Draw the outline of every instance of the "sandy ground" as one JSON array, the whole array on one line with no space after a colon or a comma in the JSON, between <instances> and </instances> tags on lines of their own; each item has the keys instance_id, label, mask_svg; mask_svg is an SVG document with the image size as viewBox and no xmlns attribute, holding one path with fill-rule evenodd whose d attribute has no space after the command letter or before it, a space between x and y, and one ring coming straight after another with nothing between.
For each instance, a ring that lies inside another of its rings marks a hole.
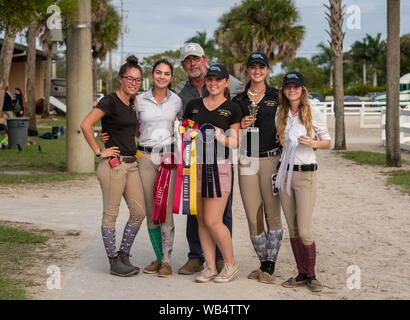
<instances>
[{"instance_id":1,"label":"sandy ground","mask_svg":"<svg viewBox=\"0 0 410 320\"><path fill-rule=\"evenodd\" d=\"M47 290L44 281L44 287L38 290L35 299L261 299L410 299L410 293L410 221L409 217L410 195L401 193L397 188L386 184L387 177L380 173L389 169L356 164L339 156L330 150L320 150L318 154L318 194L312 224L312 229L318 252L316 268L318 278L324 285L324 292L313 294L307 288L287 289L280 286L281 282L297 273L290 245L286 224L283 215L284 237L275 272L276 277L274 285L263 284L247 279L247 274L259 265L251 244L244 210L240 198L239 187L235 176L233 214L233 240L236 260L240 267L240 275L235 281L225 284L198 284L194 282L195 276L184 276L176 274L166 279L144 274L124 279L108 275L108 265L99 231L102 205L100 189L95 176L76 182L67 182L54 185L43 185L15 187L0 187L0 220L6 220L35 223L54 230L81 230L82 235L72 247L73 252L66 250L59 252L55 264L70 260L62 269L62 290ZM384 151L380 144L380 131L376 129L359 129L357 117L346 117L347 146L349 150ZM187 247L185 236L185 217L175 215L176 234L171 264L175 272L186 261ZM144 222L133 246L131 260L140 267L148 265L154 258ZM118 220L117 237L118 245L127 217L126 205L122 203ZM404 168L410 169L410 152L402 152L402 158L408 161ZM329 118L329 130L333 132L333 119ZM48 266L38 268L44 273Z\"/></svg>"}]
</instances>

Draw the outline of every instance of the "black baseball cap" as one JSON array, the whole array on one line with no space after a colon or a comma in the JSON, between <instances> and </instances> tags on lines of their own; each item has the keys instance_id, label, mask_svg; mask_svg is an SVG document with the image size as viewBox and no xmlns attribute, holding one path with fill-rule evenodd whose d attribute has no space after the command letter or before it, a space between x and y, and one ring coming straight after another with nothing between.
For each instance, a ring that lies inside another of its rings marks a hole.
<instances>
[{"instance_id":1,"label":"black baseball cap","mask_svg":"<svg viewBox=\"0 0 410 320\"><path fill-rule=\"evenodd\" d=\"M229 79L229 73L227 69L221 64L214 64L210 66L209 65L207 72L206 77L213 75L219 78L220 79Z\"/></svg>"},{"instance_id":2,"label":"black baseball cap","mask_svg":"<svg viewBox=\"0 0 410 320\"><path fill-rule=\"evenodd\" d=\"M248 57L247 66L247 67L251 64L255 62L261 63L263 65L269 67L269 61L266 55L262 52L254 52Z\"/></svg>"},{"instance_id":3,"label":"black baseball cap","mask_svg":"<svg viewBox=\"0 0 410 320\"><path fill-rule=\"evenodd\" d=\"M299 72L295 71L291 71L286 74L283 80L283 82L282 86L284 86L289 83L294 83L297 85L301 86L305 86L305 80L303 75Z\"/></svg>"}]
</instances>

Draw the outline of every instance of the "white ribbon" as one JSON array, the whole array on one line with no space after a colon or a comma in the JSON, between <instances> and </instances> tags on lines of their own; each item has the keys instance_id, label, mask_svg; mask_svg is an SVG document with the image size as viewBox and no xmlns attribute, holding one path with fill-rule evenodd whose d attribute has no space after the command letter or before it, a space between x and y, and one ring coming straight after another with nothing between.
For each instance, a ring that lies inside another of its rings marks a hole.
<instances>
[{"instance_id":1,"label":"white ribbon","mask_svg":"<svg viewBox=\"0 0 410 320\"><path fill-rule=\"evenodd\" d=\"M284 183L286 176L286 172L288 171L287 184L287 192L290 197L290 191L291 179L293 171L294 161L296 149L299 143L298 138L307 134L306 128L300 124L294 124L289 128L288 135L288 139L287 143L284 148L283 155L276 179L275 186L279 189L283 191ZM289 164L289 171L287 168Z\"/></svg>"}]
</instances>

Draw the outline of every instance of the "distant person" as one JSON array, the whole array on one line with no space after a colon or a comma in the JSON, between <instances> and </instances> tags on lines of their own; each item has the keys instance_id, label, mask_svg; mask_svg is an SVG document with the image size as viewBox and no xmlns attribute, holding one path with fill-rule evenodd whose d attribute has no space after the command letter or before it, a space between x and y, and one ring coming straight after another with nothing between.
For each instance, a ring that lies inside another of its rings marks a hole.
<instances>
[{"instance_id":1,"label":"distant person","mask_svg":"<svg viewBox=\"0 0 410 320\"><path fill-rule=\"evenodd\" d=\"M16 117L22 117L24 114L24 98L22 92L20 88L15 88L14 104L14 108L16 115Z\"/></svg>"},{"instance_id":2,"label":"distant person","mask_svg":"<svg viewBox=\"0 0 410 320\"><path fill-rule=\"evenodd\" d=\"M279 141L284 148L281 158L281 162L275 184L279 189L280 200L288 226L290 241L298 272L297 277L288 279L281 285L287 288L292 288L305 285L313 292L322 291L322 285L317 279L315 274L316 252L316 246L310 228L317 188L316 183L316 176L317 166L315 149L329 149L331 145L331 140L326 123L326 115L309 106L308 93L303 75L294 71L286 74L279 95L280 106L276 115L276 124ZM285 173L283 180L281 177L281 172ZM283 181L282 188L279 187ZM288 177L291 182L288 184Z\"/></svg>"},{"instance_id":3,"label":"distant person","mask_svg":"<svg viewBox=\"0 0 410 320\"><path fill-rule=\"evenodd\" d=\"M205 54L203 49L198 43L188 43L179 50L181 54L180 59L183 68L186 72L188 76L188 80L180 82L173 90L179 95L183 102L184 111L191 100L208 97L209 93L207 88L205 78L207 73L208 59ZM188 260L178 271L180 274L189 275L202 270L204 259L198 232L198 225L196 215L188 215L187 220L186 235L189 247ZM232 190L230 191L223 217L224 223L232 234ZM229 87L231 98L243 91L244 86L240 81L232 76L229 76ZM218 271L222 270L224 263L221 252L217 246L216 255L216 266ZM231 186L233 189L233 170Z\"/></svg>"},{"instance_id":4,"label":"distant person","mask_svg":"<svg viewBox=\"0 0 410 320\"><path fill-rule=\"evenodd\" d=\"M278 90L269 86L265 81L270 69L267 55L261 52L254 52L247 59L247 70L250 80L243 92L235 97L233 101L239 104L242 112L241 129L248 131L243 137L241 143L238 170L239 184L241 196L248 222L250 238L260 263L260 267L249 274L247 278L268 284L273 283L276 262L283 236L280 203L277 191L275 195L272 180L276 174L282 147L276 138L275 116L278 106ZM251 104L257 105L255 118L251 117ZM257 130L253 134L252 129Z\"/></svg>"},{"instance_id":5,"label":"distant person","mask_svg":"<svg viewBox=\"0 0 410 320\"><path fill-rule=\"evenodd\" d=\"M5 93L3 105L3 116L5 119L14 117L14 112L13 97L10 92L9 89L8 85L5 90Z\"/></svg>"},{"instance_id":6,"label":"distant person","mask_svg":"<svg viewBox=\"0 0 410 320\"><path fill-rule=\"evenodd\" d=\"M145 206L143 190L137 162L135 138L138 134L138 124L133 97L137 92L142 81L142 70L138 63L138 59L134 56L130 56L120 68L118 79L121 87L115 92L103 97L82 122L81 127L85 138L96 155L101 159L97 169L97 176L102 190L103 204L103 213L101 231L104 244L110 265L110 273L119 276L129 276L139 273L139 268L132 265L129 260L130 250L136 236L145 217ZM124 197L128 207L130 215L125 227L120 248L117 253L116 248L116 231L115 226L122 197ZM93 125L100 120L104 131L110 136L103 149L100 149L94 136Z\"/></svg>"},{"instance_id":7,"label":"distant person","mask_svg":"<svg viewBox=\"0 0 410 320\"><path fill-rule=\"evenodd\" d=\"M197 282L208 282L212 280L216 282L229 282L238 274L239 270L234 258L231 232L223 222L223 217L227 201L232 190L232 165L229 155L229 148L237 148L239 141L239 132L241 113L239 106L230 100L228 85L230 81L227 69L222 64L216 64L209 67L205 79L209 95L204 98L191 100L188 104L183 118L195 121L202 130L206 130L204 126L209 126L213 132L215 128L215 136L210 138L207 144L210 152L202 153L202 161L198 163L197 178L197 215L200 243L207 266L196 279ZM224 263L221 271L217 270L215 256L216 244L221 251ZM232 131L227 137L223 132L228 130ZM206 181L203 181L206 176Z\"/></svg>"}]
</instances>

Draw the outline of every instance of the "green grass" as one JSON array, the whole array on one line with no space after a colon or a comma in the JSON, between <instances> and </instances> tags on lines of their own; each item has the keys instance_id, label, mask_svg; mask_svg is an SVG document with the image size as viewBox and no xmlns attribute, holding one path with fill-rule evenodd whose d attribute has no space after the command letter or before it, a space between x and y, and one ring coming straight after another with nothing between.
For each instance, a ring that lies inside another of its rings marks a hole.
<instances>
[{"instance_id":1,"label":"green grass","mask_svg":"<svg viewBox=\"0 0 410 320\"><path fill-rule=\"evenodd\" d=\"M17 279L5 278L0 278L0 301L3 300L26 300L27 298L26 293L23 287L22 281L16 280Z\"/></svg>"},{"instance_id":2,"label":"green grass","mask_svg":"<svg viewBox=\"0 0 410 320\"><path fill-rule=\"evenodd\" d=\"M26 276L27 267L31 265L32 258L37 248L45 243L49 238L40 234L6 226L0 224L0 300L22 300L27 299L25 288L38 285L32 281L22 278Z\"/></svg>"},{"instance_id":3,"label":"green grass","mask_svg":"<svg viewBox=\"0 0 410 320\"><path fill-rule=\"evenodd\" d=\"M46 183L58 182L86 177L94 174L84 174L70 173L66 172L67 165L66 160L66 138L62 137L58 139L52 139L48 140L37 137L29 137L27 138L35 143L20 151L17 149L10 149L0 150L0 184ZM58 120L37 120L38 125L48 126L44 128L38 128L39 136L47 132L51 132L51 126L65 125L65 117L58 117ZM17 171L38 171L42 173L35 174L2 174L2 170L10 172ZM4 133L0 131L0 140L4 138ZM96 158L95 165L96 167L99 161Z\"/></svg>"},{"instance_id":4,"label":"green grass","mask_svg":"<svg viewBox=\"0 0 410 320\"><path fill-rule=\"evenodd\" d=\"M402 170L399 170L395 171L391 171L382 173L385 174L389 176L387 183L399 186L401 191L405 193L409 193L410 195L410 171Z\"/></svg>"},{"instance_id":5,"label":"green grass","mask_svg":"<svg viewBox=\"0 0 410 320\"><path fill-rule=\"evenodd\" d=\"M344 157L347 159L352 160L360 164L379 165L386 165L386 158L385 154L381 153L364 151L358 150L360 151L352 151L338 152Z\"/></svg>"},{"instance_id":6,"label":"green grass","mask_svg":"<svg viewBox=\"0 0 410 320\"><path fill-rule=\"evenodd\" d=\"M0 242L8 242L25 244L34 243L43 243L48 240L48 237L43 236L39 235L29 232L21 230L0 225Z\"/></svg>"}]
</instances>

